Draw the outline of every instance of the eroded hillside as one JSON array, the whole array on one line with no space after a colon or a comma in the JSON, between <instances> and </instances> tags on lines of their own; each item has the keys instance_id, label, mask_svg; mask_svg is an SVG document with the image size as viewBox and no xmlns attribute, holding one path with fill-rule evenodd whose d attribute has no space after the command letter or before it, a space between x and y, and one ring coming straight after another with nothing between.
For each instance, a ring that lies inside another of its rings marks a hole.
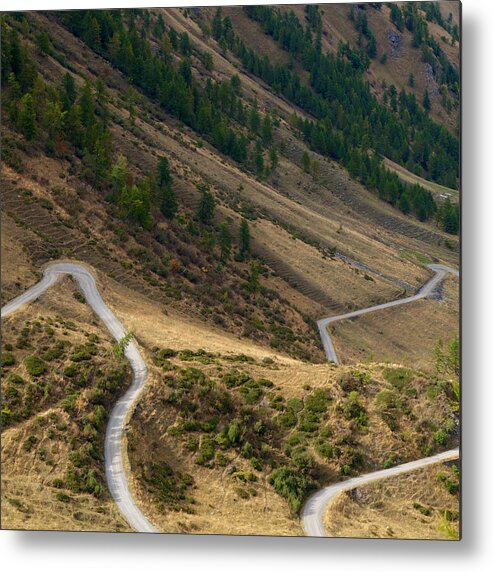
<instances>
[{"instance_id":1,"label":"eroded hillside","mask_svg":"<svg viewBox=\"0 0 493 572\"><path fill-rule=\"evenodd\" d=\"M70 33L60 16L31 13L9 23L28 55L27 68L37 70L33 94L35 103L50 89L75 90L71 114L77 114L85 103L94 108L103 133L100 145L101 176L108 177L108 183L93 179L97 149L87 150L84 142L72 142L63 124L56 134L44 133L46 118L35 116L36 137L28 140L6 113L4 145L4 211L20 229L27 228L38 236L20 231L16 234L32 254L35 267L59 255L83 260L167 306L223 328L306 359L322 360L313 320L325 315L387 301L424 282L428 273L419 264L420 256L456 264L456 240L432 224L404 215L373 195L336 163L308 148L288 119L294 114L306 116L298 107L243 68L233 53L207 35L204 26L214 15L167 9L145 17L136 11L135 26L146 26L150 50L158 50L158 32L164 34L170 66L189 65L193 83L218 86L236 104L266 127L267 134L247 135L240 116L224 111L224 121L247 145L247 161L232 160L226 147L222 152L173 113L167 115L156 99L149 96L98 52ZM133 219L128 206L116 205L113 174L119 154L126 158L126 181L133 192L154 194L159 156L167 157L179 213L171 220L151 204L152 222ZM216 203L213 219L205 224L197 220L197 208L205 189L209 189ZM263 297L270 299L268 309L248 285L254 263ZM240 222L246 221L251 235L247 256L241 252ZM45 34L48 47L38 46ZM169 38L178 37L176 50ZM62 99L53 105L64 106Z\"/></svg>"},{"instance_id":2,"label":"eroded hillside","mask_svg":"<svg viewBox=\"0 0 493 572\"><path fill-rule=\"evenodd\" d=\"M128 428L131 487L140 506L163 531L301 534L298 512L309 491L346 476L423 456L457 442L456 388L438 372L433 348L448 347L458 333L458 280L449 276L435 298L336 324L331 332L344 367L326 364L316 324L320 318L386 302L415 292L431 275L426 265L435 261L458 267L458 91L454 81L458 60L456 3L440 16L426 3L417 11L374 4L363 6L280 7L257 12L233 8L18 13L2 16L2 305L38 281L46 263L58 259L79 260L92 270L105 301L135 338L149 366L149 383ZM3 526L127 530L105 490L100 448L106 415L129 379L112 351L112 340L79 297L71 280L65 279L33 305L2 322L4 349L2 392ZM403 70L416 69L413 83ZM101 396L100 375L108 381Z\"/></svg>"}]
</instances>

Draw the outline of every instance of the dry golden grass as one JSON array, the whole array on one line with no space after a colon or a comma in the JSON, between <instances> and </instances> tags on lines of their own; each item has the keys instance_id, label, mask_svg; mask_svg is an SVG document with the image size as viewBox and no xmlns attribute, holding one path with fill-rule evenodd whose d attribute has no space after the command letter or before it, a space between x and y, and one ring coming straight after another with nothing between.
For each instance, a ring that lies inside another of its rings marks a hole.
<instances>
[{"instance_id":1,"label":"dry golden grass","mask_svg":"<svg viewBox=\"0 0 493 572\"><path fill-rule=\"evenodd\" d=\"M48 439L43 420L50 414L56 414L61 421L71 425L68 417L61 408L55 407L44 412L33 420L29 420L2 433L2 480L1 523L2 529L41 530L108 531L130 531L129 527L110 498L106 495L99 500L88 494L71 494L68 502L57 499L57 489L51 486L55 479L64 479L68 462L69 448L66 441ZM29 452L23 450L23 445L28 437L34 435L38 440L36 447ZM50 466L39 458L40 451L45 451L54 464Z\"/></svg>"},{"instance_id":2,"label":"dry golden grass","mask_svg":"<svg viewBox=\"0 0 493 572\"><path fill-rule=\"evenodd\" d=\"M50 401L44 410L36 406L32 417L14 424L2 432L1 472L2 488L1 519L3 528L19 529L128 531L129 527L119 513L106 489L100 498L84 493L79 494L69 493L68 498L56 494L67 492L52 485L57 479L64 480L69 467L70 439L78 430L76 424L58 401ZM111 338L87 305L74 301L75 284L68 278L64 278L37 300L2 321L2 342L11 341L28 320L56 320L58 315L73 323L76 327L63 329L62 337L73 345L83 344L87 339L83 332L97 334L101 342L111 349ZM15 349L16 364L7 371L28 379L22 357L33 353L33 348L23 350ZM15 260L2 258L2 271L8 275L14 270ZM27 439L35 437L36 444L28 451L25 445ZM53 421L56 417L60 431L53 432ZM80 407L87 407L81 392ZM10 250L8 240L5 249Z\"/></svg>"},{"instance_id":3,"label":"dry golden grass","mask_svg":"<svg viewBox=\"0 0 493 572\"><path fill-rule=\"evenodd\" d=\"M366 485L338 494L329 505L324 515L324 526L328 536L343 537L431 539L450 540L458 539L459 531L459 502L458 495L449 493L437 477L441 473L450 476L451 470L447 464L439 464ZM444 516L445 510L451 520Z\"/></svg>"},{"instance_id":4,"label":"dry golden grass","mask_svg":"<svg viewBox=\"0 0 493 572\"><path fill-rule=\"evenodd\" d=\"M140 472L140 466L155 462L166 462L176 471L190 473L196 482L190 493L196 501L193 505L194 514L174 510L160 511L146 494L137 479L133 478L133 488L145 513L161 531L182 533L299 536L303 535L302 528L298 519L293 519L286 503L268 484L265 476L261 476L255 485L256 495L245 500L238 495L239 484L233 482L227 473L228 469L210 469L197 466L186 450L156 433L149 435L149 426L143 422L143 416L138 413L132 419L129 440L129 455L133 469L132 476ZM155 422L164 424L166 420L157 416L156 411L146 411L144 415L145 420L155 418ZM239 454L235 461L241 468L241 458ZM141 407L147 407L148 403L144 400Z\"/></svg>"},{"instance_id":5,"label":"dry golden grass","mask_svg":"<svg viewBox=\"0 0 493 572\"><path fill-rule=\"evenodd\" d=\"M155 364L149 367L149 382L130 423L129 438L129 458L132 471L133 487L140 504L156 526L167 532L292 535L302 534L299 519L291 516L286 502L276 494L267 482L268 471L258 473L259 480L255 485L257 495L244 500L238 494L238 484L230 476L231 464L242 470L248 470L248 462L233 450L224 451L229 462L226 467L205 468L195 463L196 455L186 449L184 441L174 436L168 430L177 423L176 413L166 402L167 389L163 373ZM410 383L417 397L409 401L414 413L400 418L398 431L391 430L381 417L375 397L382 390L391 386L383 378L384 365L361 366L356 369L367 381L360 385L356 378L350 382L355 369L346 367L338 368L330 364L316 365L277 360L271 366L260 363L232 363L217 356L209 365L200 361L184 362L177 358L171 360L176 366L200 368L210 379L219 379L220 374L234 367L246 372L255 379L266 378L272 381L279 392L285 399L298 398L302 400L313 390L321 388L329 391L333 398L328 418L332 433L329 441L333 443L351 443L352 447L364 452L366 461L354 474L382 468L386 460L392 457L401 462L422 456L424 434L420 424L430 418L440 427L450 416L449 406L443 396L431 399L426 396L427 378L416 374ZM167 462L174 470L191 474L196 482L190 493L196 500L192 515L183 510L158 509L142 482L136 477L142 473L142 467L161 462ZM341 412L348 395L348 384L357 386L368 416L368 430L359 431ZM319 482L324 485L342 479L337 459L329 460L321 458L310 445L308 450L316 459ZM152 364L152 357L148 354L148 363Z\"/></svg>"}]
</instances>

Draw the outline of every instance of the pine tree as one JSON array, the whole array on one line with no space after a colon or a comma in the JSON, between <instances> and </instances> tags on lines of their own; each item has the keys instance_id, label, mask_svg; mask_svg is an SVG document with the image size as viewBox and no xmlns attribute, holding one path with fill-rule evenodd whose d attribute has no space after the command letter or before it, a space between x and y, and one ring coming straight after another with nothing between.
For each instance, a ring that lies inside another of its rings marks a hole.
<instances>
[{"instance_id":1,"label":"pine tree","mask_svg":"<svg viewBox=\"0 0 493 572\"><path fill-rule=\"evenodd\" d=\"M251 131L255 134L258 133L260 126L261 122L260 117L258 110L257 104L257 100L255 100L253 106L250 111L250 127Z\"/></svg>"},{"instance_id":2,"label":"pine tree","mask_svg":"<svg viewBox=\"0 0 493 572\"><path fill-rule=\"evenodd\" d=\"M460 219L458 206L451 203L450 198L447 198L439 212L439 217L441 221L443 227L446 232L453 234L457 234L459 230Z\"/></svg>"},{"instance_id":3,"label":"pine tree","mask_svg":"<svg viewBox=\"0 0 493 572\"><path fill-rule=\"evenodd\" d=\"M93 152L96 142L95 105L91 85L87 80L82 90L79 102L81 117L81 121L84 132L84 146L91 152Z\"/></svg>"},{"instance_id":4,"label":"pine tree","mask_svg":"<svg viewBox=\"0 0 493 572\"><path fill-rule=\"evenodd\" d=\"M213 38L217 41L221 38L223 34L222 15L221 7L218 7L212 22L212 32Z\"/></svg>"},{"instance_id":5,"label":"pine tree","mask_svg":"<svg viewBox=\"0 0 493 572\"><path fill-rule=\"evenodd\" d=\"M199 220L204 224L208 225L212 223L214 215L215 205L215 201L214 197L210 191L206 187L202 187L202 194L200 202L198 206L197 215Z\"/></svg>"},{"instance_id":6,"label":"pine tree","mask_svg":"<svg viewBox=\"0 0 493 572\"><path fill-rule=\"evenodd\" d=\"M219 244L221 251L221 262L226 263L229 259L231 254L232 242L232 238L229 221L225 220L221 222L219 230Z\"/></svg>"},{"instance_id":7,"label":"pine tree","mask_svg":"<svg viewBox=\"0 0 493 572\"><path fill-rule=\"evenodd\" d=\"M301 161L303 170L307 173L311 172L310 171L311 162L309 154L305 151L304 150Z\"/></svg>"},{"instance_id":8,"label":"pine tree","mask_svg":"<svg viewBox=\"0 0 493 572\"><path fill-rule=\"evenodd\" d=\"M179 49L182 54L182 55L187 56L191 55L192 52L192 48L190 40L188 34L184 31L179 37Z\"/></svg>"},{"instance_id":9,"label":"pine tree","mask_svg":"<svg viewBox=\"0 0 493 572\"><path fill-rule=\"evenodd\" d=\"M373 34L369 37L368 43L366 47L366 51L369 57L373 59L376 58L377 54L377 45L376 40Z\"/></svg>"},{"instance_id":10,"label":"pine tree","mask_svg":"<svg viewBox=\"0 0 493 572\"><path fill-rule=\"evenodd\" d=\"M241 259L245 259L251 252L251 239L249 227L247 219L242 218L240 225L240 246L239 244L240 251L240 255Z\"/></svg>"},{"instance_id":11,"label":"pine tree","mask_svg":"<svg viewBox=\"0 0 493 572\"><path fill-rule=\"evenodd\" d=\"M74 145L78 149L82 148L83 142L83 129L80 114L80 109L79 105L75 104L64 114L62 120L65 139Z\"/></svg>"},{"instance_id":12,"label":"pine tree","mask_svg":"<svg viewBox=\"0 0 493 572\"><path fill-rule=\"evenodd\" d=\"M423 106L424 108L428 113L431 109L431 103L429 95L428 89L425 89L424 95L423 98Z\"/></svg>"},{"instance_id":13,"label":"pine tree","mask_svg":"<svg viewBox=\"0 0 493 572\"><path fill-rule=\"evenodd\" d=\"M20 100L20 105L18 119L19 126L26 139L30 141L35 138L37 134L36 117L36 113L34 108L32 95L30 93L26 93Z\"/></svg>"},{"instance_id":14,"label":"pine tree","mask_svg":"<svg viewBox=\"0 0 493 572\"><path fill-rule=\"evenodd\" d=\"M163 186L160 191L160 210L163 215L168 219L173 219L177 212L178 208L178 204L176 194L173 189L170 183Z\"/></svg>"},{"instance_id":15,"label":"pine tree","mask_svg":"<svg viewBox=\"0 0 493 572\"><path fill-rule=\"evenodd\" d=\"M259 175L263 175L265 166L264 163L263 153L261 148L259 144L257 144L257 145L254 158L256 171Z\"/></svg>"},{"instance_id":16,"label":"pine tree","mask_svg":"<svg viewBox=\"0 0 493 572\"><path fill-rule=\"evenodd\" d=\"M169 162L166 156L160 156L158 163L157 171L158 177L158 183L160 187L163 187L172 184L172 177L170 171Z\"/></svg>"},{"instance_id":17,"label":"pine tree","mask_svg":"<svg viewBox=\"0 0 493 572\"><path fill-rule=\"evenodd\" d=\"M264 117L262 125L262 141L264 145L269 145L272 141L273 136L272 131L272 124L270 116L271 115L267 113Z\"/></svg>"},{"instance_id":18,"label":"pine tree","mask_svg":"<svg viewBox=\"0 0 493 572\"><path fill-rule=\"evenodd\" d=\"M97 138L94 147L94 151L90 154L88 159L89 163L92 168L92 174L94 181L95 187L101 187L106 180L111 163L111 140L109 132L107 131Z\"/></svg>"},{"instance_id":19,"label":"pine tree","mask_svg":"<svg viewBox=\"0 0 493 572\"><path fill-rule=\"evenodd\" d=\"M61 92L62 108L65 111L69 110L72 105L74 104L77 98L77 94L75 82L72 75L68 71L64 76L62 82Z\"/></svg>"},{"instance_id":20,"label":"pine tree","mask_svg":"<svg viewBox=\"0 0 493 572\"><path fill-rule=\"evenodd\" d=\"M10 73L8 77L8 98L6 108L10 121L16 126L18 119L19 104L20 96L20 87L17 81L14 73Z\"/></svg>"},{"instance_id":21,"label":"pine tree","mask_svg":"<svg viewBox=\"0 0 493 572\"><path fill-rule=\"evenodd\" d=\"M122 193L123 189L127 186L128 178L128 174L127 159L124 155L120 155L117 160L117 161L113 166L110 173L110 181L113 189L112 198L116 201L118 196Z\"/></svg>"},{"instance_id":22,"label":"pine tree","mask_svg":"<svg viewBox=\"0 0 493 572\"><path fill-rule=\"evenodd\" d=\"M86 32L87 36L87 43L96 51L101 51L101 29L98 20L94 17L90 20L89 28Z\"/></svg>"}]
</instances>

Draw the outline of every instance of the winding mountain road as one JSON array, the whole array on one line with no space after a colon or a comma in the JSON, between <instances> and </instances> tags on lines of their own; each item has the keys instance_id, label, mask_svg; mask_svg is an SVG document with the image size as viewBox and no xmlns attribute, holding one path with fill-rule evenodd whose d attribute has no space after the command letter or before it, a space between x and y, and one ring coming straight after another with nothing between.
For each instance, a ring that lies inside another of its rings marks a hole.
<instances>
[{"instance_id":1,"label":"winding mountain road","mask_svg":"<svg viewBox=\"0 0 493 572\"><path fill-rule=\"evenodd\" d=\"M133 372L132 384L125 394L118 400L110 415L105 438L105 469L109 489L120 511L131 527L138 532L159 532L148 520L137 506L131 494L124 466L124 448L122 442L125 427L132 407L142 390L147 378L147 370L145 362L134 340L132 340L125 345L125 353ZM53 285L63 275L69 274L76 280L87 302L103 322L115 340L120 342L126 333L124 326L106 305L99 292L93 275L80 264L67 262L50 263L45 269L42 280L21 295L6 304L1 310L1 317L5 318L26 304L36 299ZM312 496L305 505L302 516L305 533L309 536L324 536L323 519L324 510L337 493L367 483L420 468L430 464L453 459L459 457L459 450L455 449L437 455L361 476L326 487ZM436 273L415 295L401 299L337 316L322 319L317 322L328 361L339 363L327 327L330 323L386 308L419 300L433 294L441 281L448 272L459 276L458 271L444 265L432 264L427 266Z\"/></svg>"},{"instance_id":2,"label":"winding mountain road","mask_svg":"<svg viewBox=\"0 0 493 572\"><path fill-rule=\"evenodd\" d=\"M302 517L303 525L306 536L325 536L323 524L323 515L326 508L335 495L342 491L351 489L364 484L410 471L415 470L430 464L454 459L459 457L459 448L387 469L367 474L331 485L319 491L309 498L304 507ZM324 318L317 322L322 341L328 360L334 363L339 363L332 341L327 329L330 323L391 307L416 301L427 297L433 294L445 276L449 273L459 277L459 272L449 266L438 264L427 265L435 274L423 285L415 295L340 315Z\"/></svg>"},{"instance_id":3,"label":"winding mountain road","mask_svg":"<svg viewBox=\"0 0 493 572\"><path fill-rule=\"evenodd\" d=\"M327 317L317 321L317 325L319 330L323 346L328 360L336 364L339 363L333 344L332 340L328 332L328 325L334 322L359 316L368 313L416 301L427 297L434 293L440 283L447 273L451 273L459 277L459 271L445 265L437 264L431 264L426 266L436 273L420 289L415 295L374 306L335 316Z\"/></svg>"},{"instance_id":4,"label":"winding mountain road","mask_svg":"<svg viewBox=\"0 0 493 572\"><path fill-rule=\"evenodd\" d=\"M134 531L155 533L159 532L148 520L137 506L131 494L124 466L125 453L122 443L125 426L132 407L142 390L147 378L147 370L145 362L135 342L131 340L125 346L124 352L133 372L131 385L124 395L119 399L110 414L105 437L104 455L106 476L109 489L120 511ZM22 306L36 299L54 284L63 275L70 274L77 282L89 305L104 323L110 333L117 342L124 338L126 331L122 324L104 302L99 292L93 275L84 267L76 263L60 262L50 264L45 268L42 280L21 295L6 304L1 310L1 317L4 318L16 311Z\"/></svg>"},{"instance_id":5,"label":"winding mountain road","mask_svg":"<svg viewBox=\"0 0 493 572\"><path fill-rule=\"evenodd\" d=\"M387 469L382 470L367 474L331 485L320 490L309 498L304 507L302 517L302 523L306 535L314 537L322 537L326 536L323 523L323 515L331 500L340 492L355 488L359 486L404 473L419 469L428 465L455 459L459 458L459 447L436 455L403 464Z\"/></svg>"}]
</instances>

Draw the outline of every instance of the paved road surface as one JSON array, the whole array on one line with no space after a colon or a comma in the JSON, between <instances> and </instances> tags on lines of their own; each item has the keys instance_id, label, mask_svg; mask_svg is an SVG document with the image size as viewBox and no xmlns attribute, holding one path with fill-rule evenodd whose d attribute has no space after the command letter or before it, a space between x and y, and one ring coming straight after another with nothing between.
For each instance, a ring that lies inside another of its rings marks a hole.
<instances>
[{"instance_id":1,"label":"paved road surface","mask_svg":"<svg viewBox=\"0 0 493 572\"><path fill-rule=\"evenodd\" d=\"M123 464L122 437L129 413L133 404L142 390L147 378L146 365L134 341L130 341L125 347L125 354L133 371L132 384L125 394L116 404L110 415L105 440L105 468L109 489L119 509L131 527L140 532L159 532L147 519L136 505L131 495ZM38 297L55 283L61 275L70 274L76 280L88 303L104 323L113 337L118 341L124 337L126 332L122 324L105 304L100 295L94 278L90 272L81 265L73 263L53 263L46 267L42 280L18 297L6 304L1 310L1 317L4 318ZM324 509L331 499L339 492L368 482L409 471L430 464L458 457L458 449L438 455L362 476L327 487L311 497L306 504L303 511L303 524L306 534L310 536L325 536L322 521ZM431 295L448 272L458 275L458 271L443 265L428 265L436 273L419 291L416 295L349 313L320 320L318 324L324 346L329 360L337 363L337 357L327 330L327 325L332 322L390 307L411 302Z\"/></svg>"},{"instance_id":2,"label":"paved road surface","mask_svg":"<svg viewBox=\"0 0 493 572\"><path fill-rule=\"evenodd\" d=\"M125 394L117 402L110 415L105 438L105 469L109 489L120 511L132 528L139 532L159 532L147 519L139 509L133 499L129 487L123 463L124 455L122 445L122 437L129 413L133 404L142 390L147 378L146 364L139 351L136 343L132 340L125 346L125 353L133 372L132 384ZM120 341L126 334L125 328L104 302L100 295L94 278L88 270L79 264L71 263L53 263L46 267L42 280L18 297L6 304L1 310L1 317L3 318L14 312L27 303L36 299L56 282L61 275L68 274L72 275L77 282L88 303L104 323L115 340Z\"/></svg>"},{"instance_id":3,"label":"paved road surface","mask_svg":"<svg viewBox=\"0 0 493 572\"><path fill-rule=\"evenodd\" d=\"M339 492L351 489L368 483L414 470L436 463L455 459L459 457L459 449L458 448L441 453L434 456L421 459L383 470L367 474L338 483L329 486L319 491L309 498L304 507L302 517L302 523L306 535L314 537L322 537L326 536L323 524L323 515L329 503Z\"/></svg>"},{"instance_id":4,"label":"paved road surface","mask_svg":"<svg viewBox=\"0 0 493 572\"><path fill-rule=\"evenodd\" d=\"M338 359L330 336L327 329L328 325L334 322L355 317L361 315L391 307L409 303L431 296L447 273L451 273L457 276L460 275L458 271L445 265L437 264L431 264L427 266L435 273L429 281L425 283L415 295L359 310L336 316L324 318L317 322L323 346L329 361L338 364Z\"/></svg>"}]
</instances>

